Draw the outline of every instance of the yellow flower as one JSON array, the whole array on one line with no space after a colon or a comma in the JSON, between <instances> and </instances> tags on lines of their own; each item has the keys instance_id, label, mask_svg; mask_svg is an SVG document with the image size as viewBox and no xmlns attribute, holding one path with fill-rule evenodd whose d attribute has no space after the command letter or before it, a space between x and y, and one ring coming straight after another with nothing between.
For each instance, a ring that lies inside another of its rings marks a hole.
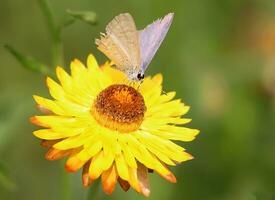
<instances>
[{"instance_id":1,"label":"yellow flower","mask_svg":"<svg viewBox=\"0 0 275 200\"><path fill-rule=\"evenodd\" d=\"M173 101L176 92L170 92L162 95L162 76L159 74L153 77L146 77L142 84L130 83L122 72L111 68L109 61L100 67L92 54L87 59L87 68L78 60L71 61L71 76L60 67L56 67L56 73L60 84L47 77L47 84L50 94L55 99L53 100L34 95L34 98L39 108L45 115L31 117L31 122L45 128L32 133L42 140L41 145L49 148L45 159L54 160L68 156L65 167L67 171L74 172L83 167L82 177L83 185L86 187L101 176L103 191L108 194L112 194L117 181L125 192L131 187L146 196L150 194L148 178L148 172L156 172L169 181L173 183L177 180L167 166L174 166L182 162L193 158L190 154L186 153L184 148L176 144L172 140L185 141L192 141L199 132L198 130L178 126L189 122L192 120L180 117L188 112L189 108L178 99Z\"/></svg>"}]
</instances>

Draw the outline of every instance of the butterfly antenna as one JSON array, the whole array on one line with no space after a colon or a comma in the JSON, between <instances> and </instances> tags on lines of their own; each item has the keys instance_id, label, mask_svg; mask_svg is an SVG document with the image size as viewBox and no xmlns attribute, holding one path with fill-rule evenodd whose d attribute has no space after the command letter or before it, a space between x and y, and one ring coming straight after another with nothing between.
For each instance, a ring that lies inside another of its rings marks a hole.
<instances>
[{"instance_id":1,"label":"butterfly antenna","mask_svg":"<svg viewBox=\"0 0 275 200\"><path fill-rule=\"evenodd\" d=\"M140 88L140 87L143 82L144 81L139 81L137 89L139 92Z\"/></svg>"},{"instance_id":2,"label":"butterfly antenna","mask_svg":"<svg viewBox=\"0 0 275 200\"><path fill-rule=\"evenodd\" d=\"M138 92L141 86L144 81L144 79L142 79L139 81L138 88Z\"/></svg>"}]
</instances>

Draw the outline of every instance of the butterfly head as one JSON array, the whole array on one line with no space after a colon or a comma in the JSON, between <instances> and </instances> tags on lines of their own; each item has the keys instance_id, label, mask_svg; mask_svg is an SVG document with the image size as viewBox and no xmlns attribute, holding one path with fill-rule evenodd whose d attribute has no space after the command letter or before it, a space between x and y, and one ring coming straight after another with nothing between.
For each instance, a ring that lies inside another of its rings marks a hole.
<instances>
[{"instance_id":1,"label":"butterfly head","mask_svg":"<svg viewBox=\"0 0 275 200\"><path fill-rule=\"evenodd\" d=\"M145 76L143 71L141 70L137 71L131 71L126 74L128 74L128 78L133 81L135 81L142 82L144 78L144 76Z\"/></svg>"},{"instance_id":2,"label":"butterfly head","mask_svg":"<svg viewBox=\"0 0 275 200\"><path fill-rule=\"evenodd\" d=\"M140 81L142 81L144 78L144 73L138 73L136 78Z\"/></svg>"}]
</instances>

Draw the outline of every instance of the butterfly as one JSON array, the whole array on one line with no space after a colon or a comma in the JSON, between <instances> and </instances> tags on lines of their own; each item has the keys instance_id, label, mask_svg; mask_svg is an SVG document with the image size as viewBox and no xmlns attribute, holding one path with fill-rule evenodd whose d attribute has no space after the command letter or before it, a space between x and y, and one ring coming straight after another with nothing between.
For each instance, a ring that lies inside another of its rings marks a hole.
<instances>
[{"instance_id":1,"label":"butterfly","mask_svg":"<svg viewBox=\"0 0 275 200\"><path fill-rule=\"evenodd\" d=\"M106 27L106 33L101 33L101 37L95 41L97 48L115 63L114 67L121 71L125 73L130 81L142 81L144 78L144 73L161 44L165 37L169 29L173 19L174 14L170 13L161 19L159 19L150 24L142 30L137 30L133 17L128 13L120 14L110 21Z\"/></svg>"}]
</instances>

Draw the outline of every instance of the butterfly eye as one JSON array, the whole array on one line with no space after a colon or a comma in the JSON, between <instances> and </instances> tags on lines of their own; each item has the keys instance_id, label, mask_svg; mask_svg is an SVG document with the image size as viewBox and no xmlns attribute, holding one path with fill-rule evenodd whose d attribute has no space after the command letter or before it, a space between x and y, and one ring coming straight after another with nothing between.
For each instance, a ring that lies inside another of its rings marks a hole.
<instances>
[{"instance_id":1,"label":"butterfly eye","mask_svg":"<svg viewBox=\"0 0 275 200\"><path fill-rule=\"evenodd\" d=\"M140 80L144 79L144 74L138 73L137 76L138 80Z\"/></svg>"}]
</instances>

